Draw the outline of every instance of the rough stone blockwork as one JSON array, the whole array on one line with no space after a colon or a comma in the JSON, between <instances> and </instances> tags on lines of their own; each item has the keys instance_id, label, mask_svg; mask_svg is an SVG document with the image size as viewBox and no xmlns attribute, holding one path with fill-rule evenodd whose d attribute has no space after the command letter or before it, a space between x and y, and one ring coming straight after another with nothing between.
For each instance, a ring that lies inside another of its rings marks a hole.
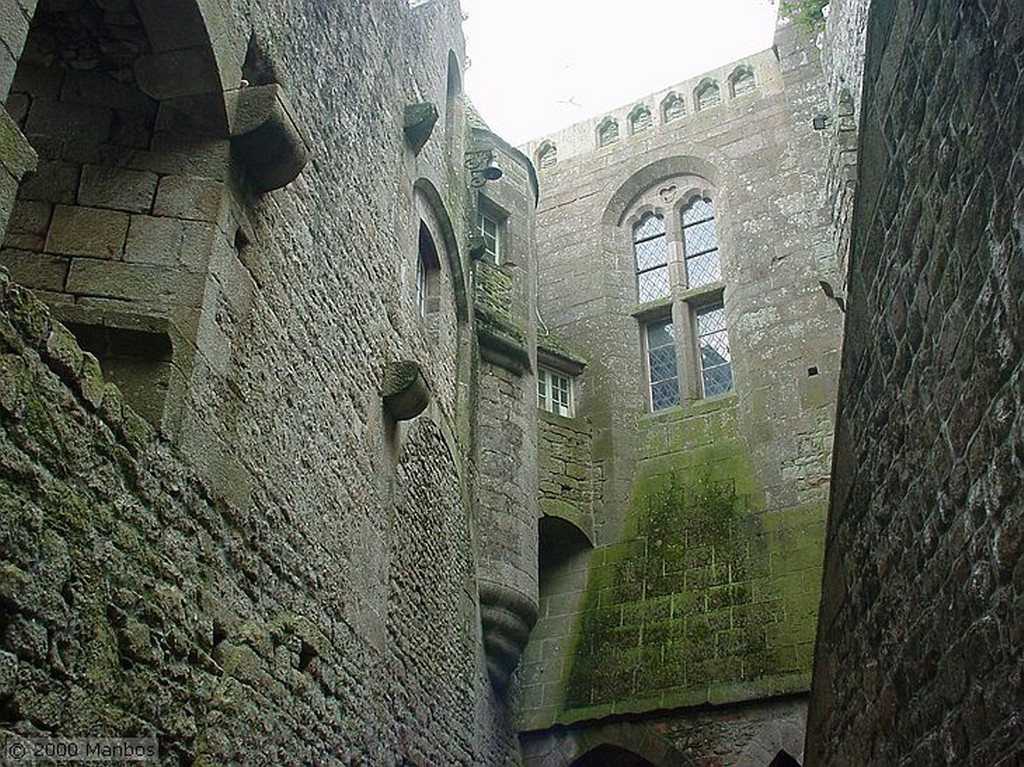
<instances>
[{"instance_id":1,"label":"rough stone blockwork","mask_svg":"<svg viewBox=\"0 0 1024 767\"><path fill-rule=\"evenodd\" d=\"M1021 702L1024 698L1024 501L1024 361L1024 107L1022 29L1018 2L893 2L874 2L869 17L858 193L851 260L850 305L842 379L831 514L807 748L808 765L1017 765L1024 759Z\"/></svg>"},{"instance_id":2,"label":"rough stone blockwork","mask_svg":"<svg viewBox=\"0 0 1024 767\"><path fill-rule=\"evenodd\" d=\"M403 752L425 763L472 763L473 631L459 620L473 609L465 588L471 562L453 467L436 462L445 445L431 425L419 426L398 469L404 491L398 503L403 523L396 532L407 558L391 574L393 612L387 628L394 661L388 664L324 602L312 611L325 577L301 554L311 547L300 529L270 525L256 507L246 512L219 503L102 377L96 362L28 291L5 282L0 299L0 409L0 511L5 522L0 535L0 605L4 616L0 641L0 701L5 733L158 736L164 761L204 764L386 764ZM425 475L437 480L430 494L422 490ZM402 692L396 697L379 688L395 683ZM425 610L433 617L426 623L416 618Z\"/></svg>"}]
</instances>

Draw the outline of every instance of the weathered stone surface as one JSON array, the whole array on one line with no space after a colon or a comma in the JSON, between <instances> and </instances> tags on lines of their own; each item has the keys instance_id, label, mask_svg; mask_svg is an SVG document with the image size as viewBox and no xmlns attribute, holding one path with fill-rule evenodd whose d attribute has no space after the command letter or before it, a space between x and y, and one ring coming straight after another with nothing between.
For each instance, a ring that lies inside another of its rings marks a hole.
<instances>
[{"instance_id":1,"label":"weathered stone surface","mask_svg":"<svg viewBox=\"0 0 1024 767\"><path fill-rule=\"evenodd\" d=\"M479 563L486 561L488 578L511 582L535 606L536 500L533 377L496 378L487 393L487 418L506 418L507 432L489 434L487 461L497 470L483 493L477 486L473 434L478 374L464 251L469 197L460 158L465 140L458 81L464 56L458 3L447 0L418 9L390 0L372 9L342 3L292 8L261 0L245 10L214 0L180 3L87 0L44 3L13 88L33 145L43 159L37 176L20 188L23 212L6 245L37 265L71 263L65 285L47 276L45 299L66 319L82 350L82 372L67 382L79 359L66 334L52 335L49 315L14 288L3 295L0 339L16 351L0 357L2 555L31 582L0 640L22 682L5 705L4 732L155 734L164 761L203 764L509 764L517 758L509 690L500 695L488 679L478 594ZM242 62L254 87L287 82L294 122L307 128L319 155L294 182L257 200L229 139L222 93L240 86ZM519 157L507 207L516 217L515 317L530 355L534 320L530 173ZM396 425L383 417L380 393L387 359L417 359L431 385L431 403L417 418ZM427 139L413 168L402 168L401 110L414 92L452 114L451 130ZM418 310L416 275L421 221L436 242L437 274L428 317ZM46 653L28 628L33 620L47 631ZM472 547L486 518L486 558ZM15 202L0 197L5 217Z\"/></svg>"},{"instance_id":2,"label":"weathered stone surface","mask_svg":"<svg viewBox=\"0 0 1024 767\"><path fill-rule=\"evenodd\" d=\"M88 256L107 259L119 259L122 253L128 228L129 217L126 213L104 209L62 205L56 205L47 237L45 248L48 252L77 256Z\"/></svg>"},{"instance_id":3,"label":"weathered stone surface","mask_svg":"<svg viewBox=\"0 0 1024 767\"><path fill-rule=\"evenodd\" d=\"M854 226L851 236L848 309L824 589L808 727L807 764L1014 764L1024 758L1019 703L1024 697L1021 669L1021 487L1022 381L1024 254L1020 238L1022 129L1019 73L1023 64L1018 7L1013 3L968 4L925 0L913 3L845 2L837 26L853 30L833 55L848 70L858 68L856 45L868 40L862 91L853 81L856 109L861 113Z\"/></svg>"},{"instance_id":4,"label":"weathered stone surface","mask_svg":"<svg viewBox=\"0 0 1024 767\"><path fill-rule=\"evenodd\" d=\"M695 762L757 764L775 738L761 739L761 727L784 715L764 701L777 695L794 695L794 711L802 710L809 681L821 569L842 314L819 290L816 255L830 214L820 182L828 154L809 125L810 105L825 96L816 50L792 25L778 28L775 47L529 143L527 153L557 150L557 161L543 169L538 221L540 314L548 328L589 361L577 382L576 419L543 417L541 431L541 607L522 665L523 719L529 741L558 741L562 723L593 746L614 717L629 715L634 743L669 726L693 734L686 751ZM706 285L688 286L682 211L696 194L713 201L721 270ZM667 230L668 294L662 299L639 304L632 229L648 211L662 214ZM695 311L723 300L734 386L724 395L705 397ZM671 351L682 395L678 405L652 412L644 326L653 319L673 319L675 343ZM721 100L668 121L653 117L672 92L689 98L705 80L718 80ZM742 66L751 66L758 87L736 98L728 88L729 78ZM728 727L699 719L692 706L731 706ZM621 125L618 141L599 147L599 130L605 116ZM653 124L639 131L626 129L638 103L647 104ZM797 716L786 741L799 757L803 716ZM539 758L529 764L569 764Z\"/></svg>"},{"instance_id":5,"label":"weathered stone surface","mask_svg":"<svg viewBox=\"0 0 1024 767\"><path fill-rule=\"evenodd\" d=\"M219 222L226 204L224 185L214 180L175 175L161 177L153 209L155 215L172 217L182 219Z\"/></svg>"},{"instance_id":6,"label":"weathered stone surface","mask_svg":"<svg viewBox=\"0 0 1024 767\"><path fill-rule=\"evenodd\" d=\"M152 207L156 190L158 178L154 173L116 168L105 168L87 164L82 169L78 198L79 205L136 212L147 211Z\"/></svg>"}]
</instances>

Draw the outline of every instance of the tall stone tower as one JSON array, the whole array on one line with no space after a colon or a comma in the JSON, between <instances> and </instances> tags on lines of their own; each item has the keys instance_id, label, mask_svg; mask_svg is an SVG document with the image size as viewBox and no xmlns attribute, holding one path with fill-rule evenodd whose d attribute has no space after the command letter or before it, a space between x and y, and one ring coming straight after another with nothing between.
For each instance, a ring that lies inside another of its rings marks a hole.
<instances>
[{"instance_id":1,"label":"tall stone tower","mask_svg":"<svg viewBox=\"0 0 1024 767\"><path fill-rule=\"evenodd\" d=\"M626 751L657 765L722 757L732 764L765 764L781 751L800 756L819 591L843 308L822 289L822 261L831 256L824 179L826 141L811 119L826 101L817 51L793 26L783 26L771 48L528 144L542 187L537 219L541 365L540 484L540 614L522 668L524 746L528 765L596 764Z\"/></svg>"}]
</instances>

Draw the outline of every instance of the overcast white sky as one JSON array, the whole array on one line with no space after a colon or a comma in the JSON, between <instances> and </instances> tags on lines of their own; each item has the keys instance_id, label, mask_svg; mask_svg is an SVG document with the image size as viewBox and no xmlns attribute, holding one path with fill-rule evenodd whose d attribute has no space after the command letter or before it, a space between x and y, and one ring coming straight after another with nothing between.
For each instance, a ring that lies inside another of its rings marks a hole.
<instances>
[{"instance_id":1,"label":"overcast white sky","mask_svg":"<svg viewBox=\"0 0 1024 767\"><path fill-rule=\"evenodd\" d=\"M470 64L465 80L465 90L491 129L513 144L520 144L754 52L771 47L777 9L771 0L494 0L461 0Z\"/></svg>"}]
</instances>

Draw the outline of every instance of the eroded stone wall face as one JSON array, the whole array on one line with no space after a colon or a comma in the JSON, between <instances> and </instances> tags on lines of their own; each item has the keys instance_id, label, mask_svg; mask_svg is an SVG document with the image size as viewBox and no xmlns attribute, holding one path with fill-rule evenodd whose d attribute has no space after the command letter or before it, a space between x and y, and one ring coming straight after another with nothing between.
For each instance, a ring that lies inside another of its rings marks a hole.
<instances>
[{"instance_id":1,"label":"eroded stone wall face","mask_svg":"<svg viewBox=\"0 0 1024 767\"><path fill-rule=\"evenodd\" d=\"M809 721L807 764L1017 764L1024 755L1020 719L1024 576L1022 479L1024 254L1021 242L1024 139L1020 10L1016 3L876 2L869 17L858 189L825 576Z\"/></svg>"},{"instance_id":2,"label":"eroded stone wall face","mask_svg":"<svg viewBox=\"0 0 1024 767\"><path fill-rule=\"evenodd\" d=\"M100 377L97 362L18 288L4 293L2 391L2 524L0 728L18 734L154 735L168 762L275 764L505 764L517 747L507 704L489 682L481 634L470 510L470 345L462 123L441 118L418 155L403 137L403 109L428 100L445 116L450 63L464 60L457 2L410 5L392 0L371 4L255 3L249 16L220 3L201 4L223 87L233 92L245 75L280 83L313 152L301 175L282 189L260 194L225 133L199 138L178 121L173 132L189 134L171 153L180 169L126 165L128 157L161 163L161 101L146 147L118 144L106 134L86 147L52 140L50 119L32 118L38 104L87 131L95 123L68 116L118 108L63 99L69 79L96 82L67 72L53 99L32 86L20 126L44 148L42 172L24 183L7 244L37 274L56 258L66 271L58 288L35 285L53 308L91 304L101 325L111 309L145 313L147 291L195 286L191 334L172 350L192 350L187 371L172 360L171 375L180 375L174 432L161 441ZM381 405L383 374L400 359L419 363L433 396L430 406L412 422L396 423ZM178 260L196 229L212 234L200 263L181 269L181 280L122 279L135 258ZM436 311L424 318L417 295L418 234L427 218L440 256ZM113 287L87 296L68 282L79 259ZM117 226L78 227L75 216L110 218ZM53 253L56 225L64 238L91 238ZM66 168L71 145L89 154ZM55 199L29 193L44 186L66 196Z\"/></svg>"}]
</instances>

